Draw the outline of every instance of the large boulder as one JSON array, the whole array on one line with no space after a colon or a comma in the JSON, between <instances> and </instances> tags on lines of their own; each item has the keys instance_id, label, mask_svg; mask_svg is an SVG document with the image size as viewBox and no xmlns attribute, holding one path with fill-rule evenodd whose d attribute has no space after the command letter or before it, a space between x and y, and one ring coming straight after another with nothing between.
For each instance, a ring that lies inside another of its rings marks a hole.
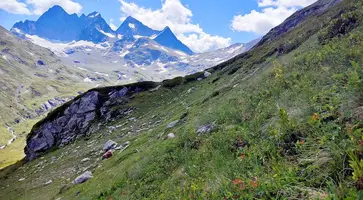
<instances>
[{"instance_id":1,"label":"large boulder","mask_svg":"<svg viewBox=\"0 0 363 200\"><path fill-rule=\"evenodd\" d=\"M91 178L93 178L92 172L88 171L85 172L76 178L73 182L73 184L80 184L85 182Z\"/></svg>"},{"instance_id":2,"label":"large boulder","mask_svg":"<svg viewBox=\"0 0 363 200\"><path fill-rule=\"evenodd\" d=\"M115 149L117 145L117 143L111 140L107 141L104 145L103 150L106 152L112 149Z\"/></svg>"},{"instance_id":3,"label":"large boulder","mask_svg":"<svg viewBox=\"0 0 363 200\"><path fill-rule=\"evenodd\" d=\"M176 120L168 124L167 128L173 128L179 121L180 120Z\"/></svg>"},{"instance_id":4,"label":"large boulder","mask_svg":"<svg viewBox=\"0 0 363 200\"><path fill-rule=\"evenodd\" d=\"M213 129L214 128L213 124L207 124L200 126L197 131L198 136L201 136L199 135L210 133Z\"/></svg>"},{"instance_id":5,"label":"large boulder","mask_svg":"<svg viewBox=\"0 0 363 200\"><path fill-rule=\"evenodd\" d=\"M52 112L44 119L36 124L28 135L27 140L27 144L24 150L26 155L26 160L32 160L38 157L52 148L64 146L74 141L81 136L87 136L93 133L99 129L98 124L115 120L113 119L124 117L131 113L135 108L130 106L122 109L118 108L120 105L124 105L131 101L131 96L138 92L147 91L158 86L159 84L152 82L143 82L141 83L136 83L125 86L120 86L94 89L82 94L69 102L66 103L56 109Z\"/></svg>"}]
</instances>

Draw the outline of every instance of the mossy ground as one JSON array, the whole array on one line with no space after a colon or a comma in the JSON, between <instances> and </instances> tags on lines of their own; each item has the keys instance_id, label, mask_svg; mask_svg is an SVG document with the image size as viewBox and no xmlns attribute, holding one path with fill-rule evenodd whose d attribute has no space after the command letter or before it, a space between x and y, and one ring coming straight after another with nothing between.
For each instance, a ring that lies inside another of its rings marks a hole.
<instances>
[{"instance_id":1,"label":"mossy ground","mask_svg":"<svg viewBox=\"0 0 363 200\"><path fill-rule=\"evenodd\" d=\"M204 80L177 84L167 88L163 87L155 92L144 92L137 95L128 105L138 108L127 117L108 124L89 138L80 138L75 143L47 154L43 157L28 163L11 166L0 172L0 199L197 199L363 199L363 194L358 185L363 176L362 156L363 98L363 28L361 24L348 32L321 40L331 26L314 33L295 49L284 55L273 54L259 62L241 62L231 64ZM131 140L131 146L121 153L117 152L110 159L100 160L102 146L109 138L121 143ZM72 186L71 181L85 170L93 171L94 178L81 185ZM353 1L345 1L346 11L362 13L361 4ZM210 123L214 124L214 130L210 133L197 136L196 132L199 126ZM169 123L180 118L178 125L170 129L166 128ZM113 125L122 125L121 128L110 133L107 127ZM173 133L177 136L172 139L166 139L167 133ZM92 158L87 164L79 161L86 157ZM135 117L137 121L128 121L130 117ZM50 179L53 183L44 185ZM289 32L285 38L292 37ZM26 179L19 182L20 177Z\"/></svg>"}]
</instances>

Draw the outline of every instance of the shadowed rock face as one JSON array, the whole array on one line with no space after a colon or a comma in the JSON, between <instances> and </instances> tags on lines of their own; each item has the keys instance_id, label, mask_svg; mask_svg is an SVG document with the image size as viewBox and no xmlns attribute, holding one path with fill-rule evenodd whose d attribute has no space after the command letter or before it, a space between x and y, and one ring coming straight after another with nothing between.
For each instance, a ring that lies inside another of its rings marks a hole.
<instances>
[{"instance_id":1,"label":"shadowed rock face","mask_svg":"<svg viewBox=\"0 0 363 200\"><path fill-rule=\"evenodd\" d=\"M27 139L27 144L25 148L26 160L32 160L51 149L63 146L73 142L76 138L89 135L98 130L98 122L105 122L128 115L135 108L131 107L120 109L115 108L115 106L123 105L130 101L130 97L139 92L148 90L157 86L157 83L149 82L139 83L126 86L102 88L91 90L84 94L69 102L50 113L47 117L33 127L33 129Z\"/></svg>"}]
</instances>

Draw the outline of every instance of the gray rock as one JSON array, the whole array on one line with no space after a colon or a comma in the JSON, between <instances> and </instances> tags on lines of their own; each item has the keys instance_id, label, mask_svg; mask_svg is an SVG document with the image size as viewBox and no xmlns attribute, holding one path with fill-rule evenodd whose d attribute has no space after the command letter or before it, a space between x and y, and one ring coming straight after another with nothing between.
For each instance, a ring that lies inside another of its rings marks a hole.
<instances>
[{"instance_id":1,"label":"gray rock","mask_svg":"<svg viewBox=\"0 0 363 200\"><path fill-rule=\"evenodd\" d=\"M85 158L81 160L82 163L86 162L90 160L90 158Z\"/></svg>"},{"instance_id":2,"label":"gray rock","mask_svg":"<svg viewBox=\"0 0 363 200\"><path fill-rule=\"evenodd\" d=\"M173 128L179 121L180 120L176 120L174 121L169 124L168 124L167 128Z\"/></svg>"},{"instance_id":3,"label":"gray rock","mask_svg":"<svg viewBox=\"0 0 363 200\"><path fill-rule=\"evenodd\" d=\"M211 73L207 71L204 72L204 77L206 78L212 75L211 74Z\"/></svg>"},{"instance_id":4,"label":"gray rock","mask_svg":"<svg viewBox=\"0 0 363 200\"><path fill-rule=\"evenodd\" d=\"M107 141L104 145L103 149L105 152L112 149L115 149L117 145L117 143L111 140Z\"/></svg>"},{"instance_id":5,"label":"gray rock","mask_svg":"<svg viewBox=\"0 0 363 200\"><path fill-rule=\"evenodd\" d=\"M45 183L44 184L44 185L48 185L52 183L52 180L50 180Z\"/></svg>"},{"instance_id":6,"label":"gray rock","mask_svg":"<svg viewBox=\"0 0 363 200\"><path fill-rule=\"evenodd\" d=\"M123 105L130 100L131 95L142 91L146 91L157 86L156 84L145 85L141 84L142 88L135 86L124 87L124 86L118 88L116 87L104 89L101 94L98 90L92 90L83 94L75 100L66 104L55 110L36 126L38 127L28 134L29 136L25 150L26 160L33 160L54 147L62 147L72 142L78 138L84 136L89 135L97 131L100 127L98 124L115 120L117 118L124 117L131 113L134 109L133 107L122 109L112 109L113 106ZM47 105L52 106L56 104L51 100ZM98 119L98 123L94 121Z\"/></svg>"},{"instance_id":7,"label":"gray rock","mask_svg":"<svg viewBox=\"0 0 363 200\"><path fill-rule=\"evenodd\" d=\"M175 137L175 134L174 133L170 133L167 135L168 139L171 139Z\"/></svg>"},{"instance_id":8,"label":"gray rock","mask_svg":"<svg viewBox=\"0 0 363 200\"><path fill-rule=\"evenodd\" d=\"M134 117L127 119L130 121L136 121L136 118Z\"/></svg>"},{"instance_id":9,"label":"gray rock","mask_svg":"<svg viewBox=\"0 0 363 200\"><path fill-rule=\"evenodd\" d=\"M198 128L197 132L198 136L202 134L210 133L213 129L213 127L214 129L213 124L205 124L207 125L203 125Z\"/></svg>"},{"instance_id":10,"label":"gray rock","mask_svg":"<svg viewBox=\"0 0 363 200\"><path fill-rule=\"evenodd\" d=\"M154 92L158 90L160 90L158 89L162 86L160 85L157 86L157 87L150 90L148 91L153 92Z\"/></svg>"},{"instance_id":11,"label":"gray rock","mask_svg":"<svg viewBox=\"0 0 363 200\"><path fill-rule=\"evenodd\" d=\"M131 143L132 142L128 141L118 147L115 148L115 150L120 150L122 152L123 151L130 146Z\"/></svg>"},{"instance_id":12,"label":"gray rock","mask_svg":"<svg viewBox=\"0 0 363 200\"><path fill-rule=\"evenodd\" d=\"M85 172L76 178L73 182L73 184L80 184L85 182L91 178L93 178L92 172L88 171Z\"/></svg>"}]
</instances>

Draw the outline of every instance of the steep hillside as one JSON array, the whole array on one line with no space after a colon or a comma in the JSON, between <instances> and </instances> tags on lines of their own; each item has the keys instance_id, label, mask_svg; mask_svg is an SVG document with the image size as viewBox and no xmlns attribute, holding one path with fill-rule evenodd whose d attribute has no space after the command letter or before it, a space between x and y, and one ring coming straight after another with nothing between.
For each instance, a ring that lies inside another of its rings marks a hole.
<instances>
[{"instance_id":1,"label":"steep hillside","mask_svg":"<svg viewBox=\"0 0 363 200\"><path fill-rule=\"evenodd\" d=\"M26 134L36 122L54 107L70 100L80 92L85 91L94 86L78 81L87 78L88 73L77 69L72 69L63 65L55 54L47 49L35 45L18 39L4 28L0 27L0 72L1 76L0 83L1 89L0 94L0 108L2 112L0 114L0 167L9 162L11 163L20 159L23 157L22 149L24 145L24 141Z\"/></svg>"},{"instance_id":2,"label":"steep hillside","mask_svg":"<svg viewBox=\"0 0 363 200\"><path fill-rule=\"evenodd\" d=\"M146 82L128 85L93 89L60 107L34 126L27 138L26 159L0 172L0 199L363 199L363 136L362 132L363 124L363 80L363 2L352 0L334 1L323 0L316 3L325 7L317 13L307 15L295 25L276 35L265 37L262 42L251 50L229 61L214 67L205 72L156 83ZM292 22L286 21L274 31ZM114 151L104 154L107 150L117 146ZM111 144L110 139L121 145ZM312 6L298 12L303 13Z\"/></svg>"}]
</instances>

